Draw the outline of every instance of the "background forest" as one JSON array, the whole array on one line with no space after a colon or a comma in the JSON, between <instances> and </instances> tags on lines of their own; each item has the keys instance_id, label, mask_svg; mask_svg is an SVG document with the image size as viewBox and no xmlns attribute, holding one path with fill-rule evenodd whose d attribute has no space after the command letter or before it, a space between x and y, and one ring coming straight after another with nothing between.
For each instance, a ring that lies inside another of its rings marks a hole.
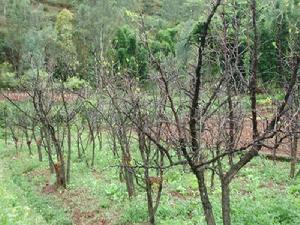
<instances>
[{"instance_id":1,"label":"background forest","mask_svg":"<svg viewBox=\"0 0 300 225\"><path fill-rule=\"evenodd\" d=\"M0 225L65 224L180 224L293 225L300 224L300 170L299 166L300 100L300 0L48 0L0 0Z\"/></svg>"}]
</instances>

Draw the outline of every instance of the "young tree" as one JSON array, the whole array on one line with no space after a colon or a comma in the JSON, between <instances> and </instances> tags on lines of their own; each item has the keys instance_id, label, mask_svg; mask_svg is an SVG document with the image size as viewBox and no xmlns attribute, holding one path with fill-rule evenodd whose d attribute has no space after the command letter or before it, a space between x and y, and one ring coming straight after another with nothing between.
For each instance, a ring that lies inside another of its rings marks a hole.
<instances>
[{"instance_id":1,"label":"young tree","mask_svg":"<svg viewBox=\"0 0 300 225\"><path fill-rule=\"evenodd\" d=\"M75 36L75 40L79 61L79 77L91 81L95 81L98 88L104 88L103 80L106 73L105 69L108 62L107 57L111 47L111 40L117 27L122 20L122 9L119 3L122 5L122 3L115 1L102 0L96 1L87 0L78 6L75 16L75 25L76 31Z\"/></svg>"},{"instance_id":2,"label":"young tree","mask_svg":"<svg viewBox=\"0 0 300 225\"><path fill-rule=\"evenodd\" d=\"M57 16L55 25L55 29L57 34L57 38L56 43L57 43L56 60L56 64L55 77L64 81L71 77L75 76L78 63L77 58L76 48L73 39L74 27L73 25L74 21L74 17L73 13L66 9L63 9Z\"/></svg>"}]
</instances>

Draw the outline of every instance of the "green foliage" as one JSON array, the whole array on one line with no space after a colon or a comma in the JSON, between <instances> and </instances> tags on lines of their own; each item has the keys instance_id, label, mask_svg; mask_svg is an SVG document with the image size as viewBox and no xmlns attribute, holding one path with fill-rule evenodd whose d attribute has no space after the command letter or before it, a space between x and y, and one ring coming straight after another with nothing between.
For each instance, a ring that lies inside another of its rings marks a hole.
<instances>
[{"instance_id":1,"label":"green foliage","mask_svg":"<svg viewBox=\"0 0 300 225\"><path fill-rule=\"evenodd\" d=\"M125 26L118 29L116 33L116 36L113 41L113 45L115 50L114 55L117 62L115 66L119 72L127 72L141 79L145 79L147 77L148 69L148 50L137 40L136 35L130 28ZM172 28L168 28L159 30L150 41L150 45L151 53L158 59L162 59L167 56L171 55L175 56L175 49L177 32L178 32L176 27Z\"/></svg>"},{"instance_id":2,"label":"green foliage","mask_svg":"<svg viewBox=\"0 0 300 225\"><path fill-rule=\"evenodd\" d=\"M198 44L202 35L204 27L204 23L200 21L198 21L194 26L189 38L189 41L188 39L189 44Z\"/></svg>"},{"instance_id":3,"label":"green foliage","mask_svg":"<svg viewBox=\"0 0 300 225\"><path fill-rule=\"evenodd\" d=\"M2 63L4 64L0 64L0 88L15 88L17 85L17 81L15 77L15 75L12 71L12 70L11 66L7 63Z\"/></svg>"},{"instance_id":4,"label":"green foliage","mask_svg":"<svg viewBox=\"0 0 300 225\"><path fill-rule=\"evenodd\" d=\"M25 38L24 34L26 34L29 24L29 20L31 17L30 4L30 0L12 0L6 2L6 10L5 23L7 28L4 33L4 40L2 41L2 45L5 51L5 59L2 61L7 61L13 66L14 72L19 72L20 66L20 60Z\"/></svg>"},{"instance_id":5,"label":"green foliage","mask_svg":"<svg viewBox=\"0 0 300 225\"><path fill-rule=\"evenodd\" d=\"M148 70L147 65L147 52L143 46L139 43L134 32L129 27L125 26L126 27L120 27L117 31L114 39L113 40L114 52L115 68L117 72L126 72L132 75L141 79L146 79Z\"/></svg>"},{"instance_id":6,"label":"green foliage","mask_svg":"<svg viewBox=\"0 0 300 225\"><path fill-rule=\"evenodd\" d=\"M258 68L262 81L265 82L273 81L276 82L280 81L281 83L284 79L284 76L287 71L285 70L285 66L283 63L283 59L288 53L288 48L289 30L288 32L289 27L287 19L286 12L280 9L280 4L276 4L275 9L271 10L265 15L267 18L262 18L261 22L260 31L261 42L260 51L261 55L260 55ZM270 21L269 17L273 17L274 19Z\"/></svg>"},{"instance_id":7,"label":"green foliage","mask_svg":"<svg viewBox=\"0 0 300 225\"><path fill-rule=\"evenodd\" d=\"M0 29L0 64L5 63L6 59L6 54L5 49L7 48L5 38L5 36L1 31Z\"/></svg>"},{"instance_id":8,"label":"green foliage","mask_svg":"<svg viewBox=\"0 0 300 225\"><path fill-rule=\"evenodd\" d=\"M106 70L105 66L108 60L107 58L112 48L112 39L123 18L121 7L123 1L119 0L113 0L109 1L105 0L99 0L97 1L82 1L82 3L77 5L74 15L74 42L76 46L78 61L77 73L80 78L90 81L92 85L98 80L99 74ZM127 4L128 0L126 0Z\"/></svg>"},{"instance_id":9,"label":"green foliage","mask_svg":"<svg viewBox=\"0 0 300 225\"><path fill-rule=\"evenodd\" d=\"M165 19L172 24L176 24L180 23L185 22L192 19L195 20L199 19L199 16L203 14L203 5L204 1L194 0L161 0L162 4L161 11L161 17Z\"/></svg>"},{"instance_id":10,"label":"green foliage","mask_svg":"<svg viewBox=\"0 0 300 225\"><path fill-rule=\"evenodd\" d=\"M73 13L66 9L64 9L57 15L55 27L59 35L61 35L63 39L65 35L67 39L69 36L73 29L73 23L72 25L74 18Z\"/></svg>"},{"instance_id":11,"label":"green foliage","mask_svg":"<svg viewBox=\"0 0 300 225\"><path fill-rule=\"evenodd\" d=\"M74 30L73 26L74 18L73 13L66 9L63 9L57 16L56 20L55 27L57 34L57 43L59 51L57 57L57 67L55 72L55 76L65 82L68 78L76 75L76 69L78 65L77 54L75 45L73 39L73 34Z\"/></svg>"},{"instance_id":12,"label":"green foliage","mask_svg":"<svg viewBox=\"0 0 300 225\"><path fill-rule=\"evenodd\" d=\"M30 89L35 83L36 82L38 82L41 88L46 88L47 86L47 82L49 79L49 75L47 72L43 71L38 71L30 69L30 70L25 71L23 75L18 81L19 84L21 84L21 86L26 87Z\"/></svg>"},{"instance_id":13,"label":"green foliage","mask_svg":"<svg viewBox=\"0 0 300 225\"><path fill-rule=\"evenodd\" d=\"M72 90L79 90L88 85L86 81L77 77L71 77L70 79L69 77L65 83L65 87Z\"/></svg>"},{"instance_id":14,"label":"green foliage","mask_svg":"<svg viewBox=\"0 0 300 225\"><path fill-rule=\"evenodd\" d=\"M275 42L276 41L272 39L273 36L268 29L262 29L261 32L261 36L263 43L260 49L261 53L262 53L259 62L259 69L260 75L263 81L266 82L278 77L276 65L277 65L277 58L276 60L277 52Z\"/></svg>"},{"instance_id":15,"label":"green foliage","mask_svg":"<svg viewBox=\"0 0 300 225\"><path fill-rule=\"evenodd\" d=\"M163 57L160 55L167 56L171 54L174 56L175 56L175 52L176 38L177 32L178 32L176 27L172 28L170 28L159 30L155 37L155 38L151 43L151 51L158 57Z\"/></svg>"}]
</instances>

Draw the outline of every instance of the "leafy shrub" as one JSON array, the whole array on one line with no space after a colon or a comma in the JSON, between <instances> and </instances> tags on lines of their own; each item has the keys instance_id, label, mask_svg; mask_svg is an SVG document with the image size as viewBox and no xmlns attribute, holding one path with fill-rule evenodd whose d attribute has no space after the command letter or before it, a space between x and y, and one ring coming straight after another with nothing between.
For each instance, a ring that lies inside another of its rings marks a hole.
<instances>
[{"instance_id":1,"label":"leafy shrub","mask_svg":"<svg viewBox=\"0 0 300 225\"><path fill-rule=\"evenodd\" d=\"M148 69L147 56L147 52L145 48L138 41L135 33L129 27L125 26L126 27L120 27L117 31L115 37L113 41L114 50L113 55L113 59L116 63L115 68L116 72L121 72L126 71L139 78L142 79L146 78Z\"/></svg>"},{"instance_id":2,"label":"leafy shrub","mask_svg":"<svg viewBox=\"0 0 300 225\"><path fill-rule=\"evenodd\" d=\"M80 79L77 77L70 77L70 79L69 77L65 83L65 85L68 89L75 90L79 90L87 85L87 82L85 80L81 79Z\"/></svg>"},{"instance_id":3,"label":"leafy shrub","mask_svg":"<svg viewBox=\"0 0 300 225\"><path fill-rule=\"evenodd\" d=\"M13 72L11 72L11 66L7 63L2 63L4 64L0 64L0 88L15 88L17 85L17 81Z\"/></svg>"}]
</instances>

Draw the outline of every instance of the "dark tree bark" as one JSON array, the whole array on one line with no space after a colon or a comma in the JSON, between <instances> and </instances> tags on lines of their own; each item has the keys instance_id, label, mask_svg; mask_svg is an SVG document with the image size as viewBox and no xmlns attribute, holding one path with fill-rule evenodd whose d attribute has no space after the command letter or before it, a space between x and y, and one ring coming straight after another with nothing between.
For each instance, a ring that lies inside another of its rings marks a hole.
<instances>
[{"instance_id":1,"label":"dark tree bark","mask_svg":"<svg viewBox=\"0 0 300 225\"><path fill-rule=\"evenodd\" d=\"M291 145L291 164L290 173L290 177L293 178L295 177L296 170L296 166L298 161L297 156L298 142L298 138L297 136L293 136L292 138Z\"/></svg>"},{"instance_id":2,"label":"dark tree bark","mask_svg":"<svg viewBox=\"0 0 300 225\"><path fill-rule=\"evenodd\" d=\"M94 127L91 120L93 119L88 117L90 116L88 114L87 116L87 120L89 131L89 137L92 143L92 154L91 167L94 167L95 159L95 153L96 145L95 134Z\"/></svg>"},{"instance_id":3,"label":"dark tree bark","mask_svg":"<svg viewBox=\"0 0 300 225\"><path fill-rule=\"evenodd\" d=\"M291 156L290 173L290 177L293 178L295 177L296 173L296 167L298 160L298 151L299 131L299 113L298 109L299 107L299 103L298 99L299 97L295 94L294 94L291 100L292 104L291 107L291 138L290 137L291 143L291 148L290 146L291 152Z\"/></svg>"},{"instance_id":4,"label":"dark tree bark","mask_svg":"<svg viewBox=\"0 0 300 225\"><path fill-rule=\"evenodd\" d=\"M225 181L226 180L221 180L222 196L222 213L223 225L231 225L231 215L230 198L230 184Z\"/></svg>"},{"instance_id":5,"label":"dark tree bark","mask_svg":"<svg viewBox=\"0 0 300 225\"><path fill-rule=\"evenodd\" d=\"M28 128L26 127L24 127L24 132L27 146L29 151L29 155L32 156L33 155L32 152L32 146L31 148L32 141L30 137L29 138Z\"/></svg>"},{"instance_id":6,"label":"dark tree bark","mask_svg":"<svg viewBox=\"0 0 300 225\"><path fill-rule=\"evenodd\" d=\"M39 139L36 135L36 126L34 125L32 129L32 134L37 148L38 158L41 163L43 161L42 146L42 138L43 138L41 135Z\"/></svg>"},{"instance_id":7,"label":"dark tree bark","mask_svg":"<svg viewBox=\"0 0 300 225\"><path fill-rule=\"evenodd\" d=\"M50 172L53 174L54 172L54 168L52 156L52 148L49 135L48 134L46 130L42 127L40 131L45 151L47 152L49 165Z\"/></svg>"},{"instance_id":8,"label":"dark tree bark","mask_svg":"<svg viewBox=\"0 0 300 225\"><path fill-rule=\"evenodd\" d=\"M202 169L198 171L197 171L195 175L196 175L198 183L198 189L200 194L200 198L204 212L207 224L208 225L216 225L215 220L211 203L209 199L207 188L205 182L205 174L203 169Z\"/></svg>"},{"instance_id":9,"label":"dark tree bark","mask_svg":"<svg viewBox=\"0 0 300 225\"><path fill-rule=\"evenodd\" d=\"M144 177L146 188L147 201L148 211L149 220L150 224L155 224L155 212L153 204L152 188L151 185L149 171L149 162L148 164L149 159L149 155L147 155L146 150L146 142L145 135L143 132L139 132L138 136L139 142L139 151L140 151L143 162L144 167Z\"/></svg>"},{"instance_id":10,"label":"dark tree bark","mask_svg":"<svg viewBox=\"0 0 300 225\"><path fill-rule=\"evenodd\" d=\"M252 132L253 140L257 139L259 132L258 134L257 114L257 101L256 97L257 91L257 76L258 56L258 41L257 24L256 26L257 21L256 2L256 0L251 0L252 23L252 24L254 36L252 52L252 57L251 74L251 78L249 86L250 90L251 109L252 117Z\"/></svg>"},{"instance_id":11,"label":"dark tree bark","mask_svg":"<svg viewBox=\"0 0 300 225\"><path fill-rule=\"evenodd\" d=\"M207 37L212 19L221 3L221 0L217 0L212 10L202 28L200 35L200 45L198 49L198 62L196 67L195 76L195 80L193 85L193 89L192 100L190 109L189 122L191 141L192 151L196 154L199 150L198 136L197 120L197 116L199 108L199 103L200 91L202 83L202 78L203 56L206 45ZM201 200L205 215L206 221L208 225L216 225L215 220L211 204L209 199L205 182L205 175L203 169L199 170L193 170L197 178ZM193 162L189 158L188 154L184 153L185 156L189 163L192 168L194 167Z\"/></svg>"}]
</instances>

